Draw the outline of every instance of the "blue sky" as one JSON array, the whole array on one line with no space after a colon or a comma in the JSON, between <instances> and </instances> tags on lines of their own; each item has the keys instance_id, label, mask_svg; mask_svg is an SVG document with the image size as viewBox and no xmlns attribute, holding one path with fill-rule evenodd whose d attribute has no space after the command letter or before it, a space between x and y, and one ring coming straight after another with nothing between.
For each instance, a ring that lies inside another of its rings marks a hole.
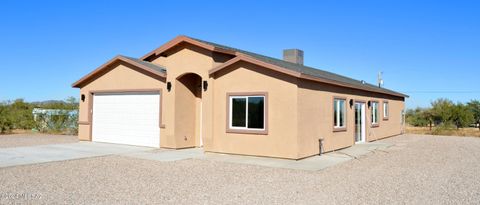
<instances>
[{"instance_id":1,"label":"blue sky","mask_svg":"<svg viewBox=\"0 0 480 205\"><path fill-rule=\"evenodd\" d=\"M0 4L0 101L19 98L29 101L64 99L70 96L78 97L78 90L70 87L73 82L118 54L139 57L180 34L186 35L279 58L283 48L299 48L305 51L305 64L372 83L376 82L377 72L382 71L386 87L408 94L407 105L410 109L417 106L428 106L432 100L441 97L449 98L456 102L462 102L480 98L480 11L480 3L473 1L289 1L204 1L24 1L4 0Z\"/></svg>"}]
</instances>

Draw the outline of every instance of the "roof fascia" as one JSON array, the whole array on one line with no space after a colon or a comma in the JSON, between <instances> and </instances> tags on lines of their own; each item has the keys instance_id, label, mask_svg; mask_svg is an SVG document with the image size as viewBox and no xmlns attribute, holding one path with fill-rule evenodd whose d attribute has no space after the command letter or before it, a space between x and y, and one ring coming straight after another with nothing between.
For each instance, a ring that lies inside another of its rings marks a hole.
<instances>
[{"instance_id":1,"label":"roof fascia","mask_svg":"<svg viewBox=\"0 0 480 205\"><path fill-rule=\"evenodd\" d=\"M233 58L222 64L210 70L209 71L209 75L211 75L235 63L242 61L254 64L260 66L268 68L272 70L296 77L300 77L301 73L287 69L268 63L255 59L243 54L236 52L237 57Z\"/></svg>"},{"instance_id":2,"label":"roof fascia","mask_svg":"<svg viewBox=\"0 0 480 205\"><path fill-rule=\"evenodd\" d=\"M188 43L192 45L200 47L210 51L222 53L226 54L235 55L236 52L216 47L215 46L206 44L196 40L190 38L186 36L180 35L156 49L148 53L142 57L141 56L141 60L145 60L150 57L154 55L156 56L176 46L181 43Z\"/></svg>"},{"instance_id":3,"label":"roof fascia","mask_svg":"<svg viewBox=\"0 0 480 205\"><path fill-rule=\"evenodd\" d=\"M129 59L122 56L116 56L96 69L72 84L72 87L76 88L80 88L82 84L96 75L105 69L110 65L118 61L122 61L130 64L134 66L142 69L148 72L163 78L166 78L166 74L152 69L146 66Z\"/></svg>"}]
</instances>

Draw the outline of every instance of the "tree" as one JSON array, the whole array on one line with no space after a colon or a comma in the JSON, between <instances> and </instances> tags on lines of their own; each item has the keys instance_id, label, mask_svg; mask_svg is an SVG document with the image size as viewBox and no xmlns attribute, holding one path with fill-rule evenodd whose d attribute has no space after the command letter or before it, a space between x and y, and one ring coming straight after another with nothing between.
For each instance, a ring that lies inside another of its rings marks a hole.
<instances>
[{"instance_id":1,"label":"tree","mask_svg":"<svg viewBox=\"0 0 480 205\"><path fill-rule=\"evenodd\" d=\"M407 123L413 126L426 126L431 122L424 116L426 116L425 113L427 110L428 109L420 108L417 108L413 109L408 109L406 112L406 119Z\"/></svg>"},{"instance_id":2,"label":"tree","mask_svg":"<svg viewBox=\"0 0 480 205\"><path fill-rule=\"evenodd\" d=\"M451 114L451 120L455 125L457 128L457 129L468 126L474 122L474 116L470 109L465 105L461 103L458 103L452 107Z\"/></svg>"},{"instance_id":3,"label":"tree","mask_svg":"<svg viewBox=\"0 0 480 205\"><path fill-rule=\"evenodd\" d=\"M18 99L9 104L9 106L11 117L12 122L15 129L29 129L33 128L34 125L34 121L32 113L33 107L30 103L26 103L23 99Z\"/></svg>"},{"instance_id":4,"label":"tree","mask_svg":"<svg viewBox=\"0 0 480 205\"><path fill-rule=\"evenodd\" d=\"M4 133L9 132L12 128L13 130L13 124L11 119L11 115L9 107L4 103L0 103L0 133Z\"/></svg>"},{"instance_id":5,"label":"tree","mask_svg":"<svg viewBox=\"0 0 480 205\"><path fill-rule=\"evenodd\" d=\"M480 125L479 127L480 121L480 101L478 100L471 100L467 105L470 110L471 111L473 115L474 121L480 130Z\"/></svg>"},{"instance_id":6,"label":"tree","mask_svg":"<svg viewBox=\"0 0 480 205\"><path fill-rule=\"evenodd\" d=\"M455 104L450 100L443 98L439 98L431 103L432 107L431 109L434 120L437 123L441 123L446 125L452 122L453 112L453 111Z\"/></svg>"}]
</instances>

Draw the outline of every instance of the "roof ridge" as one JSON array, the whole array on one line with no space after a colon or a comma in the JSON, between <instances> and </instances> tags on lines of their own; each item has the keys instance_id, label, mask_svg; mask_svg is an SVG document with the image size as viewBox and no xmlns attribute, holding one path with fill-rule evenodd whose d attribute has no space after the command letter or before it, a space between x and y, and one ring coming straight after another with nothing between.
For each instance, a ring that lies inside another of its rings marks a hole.
<instances>
[{"instance_id":1,"label":"roof ridge","mask_svg":"<svg viewBox=\"0 0 480 205\"><path fill-rule=\"evenodd\" d=\"M268 56L224 45L184 35L180 35L176 38L186 38L205 45L206 46L212 46L215 48L222 50L230 51L237 56L241 54L252 58L268 64L284 68L292 71L297 72L303 75L308 76L315 78L323 79L348 85L361 90L364 89L369 90L373 92L377 92L391 95L398 96L408 97L409 96L386 88L379 87L375 85L368 83L363 80L359 80L349 77L332 72L312 67L294 63L273 57Z\"/></svg>"},{"instance_id":2,"label":"roof ridge","mask_svg":"<svg viewBox=\"0 0 480 205\"><path fill-rule=\"evenodd\" d=\"M180 35L180 36L208 45L221 49L228 50L242 54L253 58L266 63L281 67L298 72L302 74L307 75L318 78L321 78L347 84L358 87L358 89L363 89L360 87L364 87L366 89L376 90L376 92L382 91L387 94L394 95L398 95L406 97L409 96L386 88L376 86L376 85L368 83L363 80L359 80L332 72L308 66L297 64L273 57L268 56L228 46L223 45L184 35Z\"/></svg>"},{"instance_id":3,"label":"roof ridge","mask_svg":"<svg viewBox=\"0 0 480 205\"><path fill-rule=\"evenodd\" d=\"M311 69L313 69L325 72L330 74L349 79L349 80L353 80L358 82L362 82L364 80L359 80L349 77L338 74L325 70L316 68L309 66L298 64L287 61L277 58L256 53L235 48L228 46L199 39L184 35L181 35L201 42L204 42L210 44L214 46L216 45L220 46L224 48L230 48L230 49L239 51L251 57L255 58L255 55L263 57L269 59L277 61L283 61L283 63L289 64L292 66L299 66Z\"/></svg>"}]
</instances>

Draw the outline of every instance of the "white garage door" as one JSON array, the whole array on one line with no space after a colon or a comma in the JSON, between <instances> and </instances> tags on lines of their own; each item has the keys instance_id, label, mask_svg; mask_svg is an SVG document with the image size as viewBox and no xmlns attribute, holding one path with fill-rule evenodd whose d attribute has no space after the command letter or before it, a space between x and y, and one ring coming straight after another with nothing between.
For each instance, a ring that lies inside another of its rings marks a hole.
<instances>
[{"instance_id":1,"label":"white garage door","mask_svg":"<svg viewBox=\"0 0 480 205\"><path fill-rule=\"evenodd\" d=\"M153 147L159 147L160 135L159 121L160 103L160 98L159 93L124 93L122 94L108 93L102 94L95 94L93 101L92 132L92 141L144 146Z\"/></svg>"}]
</instances>

